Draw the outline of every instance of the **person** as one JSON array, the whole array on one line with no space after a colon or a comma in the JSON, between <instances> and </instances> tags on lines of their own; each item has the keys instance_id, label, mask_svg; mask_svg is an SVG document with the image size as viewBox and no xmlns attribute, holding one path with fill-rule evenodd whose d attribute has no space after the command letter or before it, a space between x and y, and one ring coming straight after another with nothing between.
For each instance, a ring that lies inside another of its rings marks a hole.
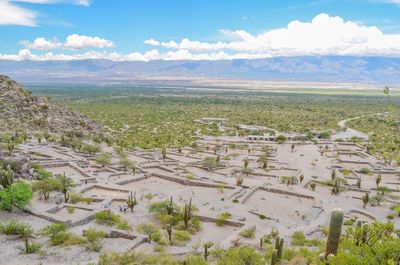
<instances>
[{"instance_id":1,"label":"person","mask_svg":"<svg viewBox=\"0 0 400 265\"><path fill-rule=\"evenodd\" d=\"M122 212L123 210L121 205L119 205L119 211Z\"/></svg>"}]
</instances>

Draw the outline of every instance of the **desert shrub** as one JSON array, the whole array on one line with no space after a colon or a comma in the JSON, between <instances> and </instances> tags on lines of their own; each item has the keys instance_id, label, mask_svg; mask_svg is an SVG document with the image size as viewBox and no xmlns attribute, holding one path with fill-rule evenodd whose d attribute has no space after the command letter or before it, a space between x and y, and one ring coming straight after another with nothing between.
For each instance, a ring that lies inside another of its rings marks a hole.
<instances>
[{"instance_id":1,"label":"desert shrub","mask_svg":"<svg viewBox=\"0 0 400 265\"><path fill-rule=\"evenodd\" d=\"M302 231L296 231L292 234L291 243L294 246L316 246L320 245L321 241L318 239L308 239Z\"/></svg>"},{"instance_id":2,"label":"desert shrub","mask_svg":"<svg viewBox=\"0 0 400 265\"><path fill-rule=\"evenodd\" d=\"M123 219L120 215L109 212L111 211L104 210L103 211L97 212L95 215L95 222L105 225L110 226L115 226L120 229L125 230L130 230L132 229L129 223L126 219Z\"/></svg>"},{"instance_id":3,"label":"desert shrub","mask_svg":"<svg viewBox=\"0 0 400 265\"><path fill-rule=\"evenodd\" d=\"M216 263L218 265L241 265L245 264L258 265L264 265L265 263L264 259L263 259L262 255L260 255L254 247L245 247L231 248L224 252L219 258Z\"/></svg>"},{"instance_id":4,"label":"desert shrub","mask_svg":"<svg viewBox=\"0 0 400 265\"><path fill-rule=\"evenodd\" d=\"M244 237L247 238L254 238L255 236L256 227L254 226L252 227L251 227L241 231L239 234Z\"/></svg>"},{"instance_id":5,"label":"desert shrub","mask_svg":"<svg viewBox=\"0 0 400 265\"><path fill-rule=\"evenodd\" d=\"M23 228L24 224L19 222L15 220L11 220L3 224L2 222L0 225L0 232L7 235L18 235Z\"/></svg>"},{"instance_id":6,"label":"desert shrub","mask_svg":"<svg viewBox=\"0 0 400 265\"><path fill-rule=\"evenodd\" d=\"M106 232L102 230L99 230L94 228L90 228L84 232L84 237L86 237L89 242L93 242L103 238L106 236Z\"/></svg>"},{"instance_id":7,"label":"desert shrub","mask_svg":"<svg viewBox=\"0 0 400 265\"><path fill-rule=\"evenodd\" d=\"M79 245L87 243L87 239L84 237L72 233L70 232L64 231L56 234L52 237L50 239L50 245L55 246L62 246Z\"/></svg>"},{"instance_id":8,"label":"desert shrub","mask_svg":"<svg viewBox=\"0 0 400 265\"><path fill-rule=\"evenodd\" d=\"M190 240L191 239L191 235L188 231L182 230L177 230L173 232L173 237L172 241L173 245L183 245L184 243L185 242Z\"/></svg>"},{"instance_id":9,"label":"desert shrub","mask_svg":"<svg viewBox=\"0 0 400 265\"><path fill-rule=\"evenodd\" d=\"M67 227L65 224L61 223L53 223L55 224L51 224L43 228L39 233L40 234L44 236L47 236L51 238L62 232L66 232L68 228Z\"/></svg>"},{"instance_id":10,"label":"desert shrub","mask_svg":"<svg viewBox=\"0 0 400 265\"><path fill-rule=\"evenodd\" d=\"M150 241L153 241L157 243L164 242L165 240L162 235L160 231L156 226L152 224L142 223L137 226L137 231L148 236Z\"/></svg>"},{"instance_id":11,"label":"desert shrub","mask_svg":"<svg viewBox=\"0 0 400 265\"><path fill-rule=\"evenodd\" d=\"M215 222L218 226L222 226L225 225L226 221L231 218L232 215L228 212L223 212L225 213L221 213L217 218Z\"/></svg>"}]
</instances>

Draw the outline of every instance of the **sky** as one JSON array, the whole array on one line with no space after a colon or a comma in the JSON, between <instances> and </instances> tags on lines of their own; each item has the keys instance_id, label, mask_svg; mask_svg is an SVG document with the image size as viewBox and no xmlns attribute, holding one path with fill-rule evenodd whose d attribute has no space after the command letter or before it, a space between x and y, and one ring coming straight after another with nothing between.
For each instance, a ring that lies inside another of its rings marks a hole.
<instances>
[{"instance_id":1,"label":"sky","mask_svg":"<svg viewBox=\"0 0 400 265\"><path fill-rule=\"evenodd\" d=\"M279 56L332 55L377 56L400 56L400 0L331 0L297 1L249 0L0 0L0 60L40 60L107 59L118 61L131 60L147 61L160 59L169 60L190 59L188 60L205 60L266 58Z\"/></svg>"}]
</instances>

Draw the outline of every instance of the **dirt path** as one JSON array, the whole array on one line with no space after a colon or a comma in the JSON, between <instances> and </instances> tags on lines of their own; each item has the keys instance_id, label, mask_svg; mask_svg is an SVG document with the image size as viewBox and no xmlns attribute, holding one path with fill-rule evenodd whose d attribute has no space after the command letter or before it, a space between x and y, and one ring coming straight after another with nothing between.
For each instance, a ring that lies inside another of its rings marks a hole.
<instances>
[{"instance_id":1,"label":"dirt path","mask_svg":"<svg viewBox=\"0 0 400 265\"><path fill-rule=\"evenodd\" d=\"M353 137L362 138L360 139L368 140L368 135L364 133L352 128L346 127L346 123L349 121L355 120L357 119L375 116L382 115L390 113L391 112L379 112L381 113L376 113L367 115L363 115L343 120L339 121L338 124L339 127L347 130L339 132L333 135L332 138L333 140L341 138L342 139L350 139Z\"/></svg>"}]
</instances>

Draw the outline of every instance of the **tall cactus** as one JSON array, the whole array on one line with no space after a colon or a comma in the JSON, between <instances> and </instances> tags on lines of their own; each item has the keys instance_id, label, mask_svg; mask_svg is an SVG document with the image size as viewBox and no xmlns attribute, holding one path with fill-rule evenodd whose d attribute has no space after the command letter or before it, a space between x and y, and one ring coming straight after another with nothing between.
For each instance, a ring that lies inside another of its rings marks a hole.
<instances>
[{"instance_id":1,"label":"tall cactus","mask_svg":"<svg viewBox=\"0 0 400 265\"><path fill-rule=\"evenodd\" d=\"M12 185L14 181L14 173L10 166L11 165L8 165L6 170L0 169L0 183L4 189Z\"/></svg>"},{"instance_id":2,"label":"tall cactus","mask_svg":"<svg viewBox=\"0 0 400 265\"><path fill-rule=\"evenodd\" d=\"M326 242L325 258L326 258L331 254L336 255L339 246L342 227L344 216L343 210L337 208L332 210L328 235L327 244Z\"/></svg>"},{"instance_id":3,"label":"tall cactus","mask_svg":"<svg viewBox=\"0 0 400 265\"><path fill-rule=\"evenodd\" d=\"M173 198L171 195L170 200L169 204L166 206L167 214L169 215L173 215Z\"/></svg>"},{"instance_id":4,"label":"tall cactus","mask_svg":"<svg viewBox=\"0 0 400 265\"><path fill-rule=\"evenodd\" d=\"M271 259L271 265L277 265L278 263L278 251L277 249L273 249Z\"/></svg>"},{"instance_id":5,"label":"tall cactus","mask_svg":"<svg viewBox=\"0 0 400 265\"><path fill-rule=\"evenodd\" d=\"M279 243L278 256L278 260L281 260L283 252L284 239L282 238L281 238Z\"/></svg>"},{"instance_id":6,"label":"tall cactus","mask_svg":"<svg viewBox=\"0 0 400 265\"><path fill-rule=\"evenodd\" d=\"M171 245L172 241L172 225L168 224L170 225L167 225L167 230L169 242Z\"/></svg>"},{"instance_id":7,"label":"tall cactus","mask_svg":"<svg viewBox=\"0 0 400 265\"><path fill-rule=\"evenodd\" d=\"M185 204L183 212L183 219L185 227L185 229L188 229L189 225L189 221L191 220L192 216L192 208L191 204L192 200L190 198L189 203Z\"/></svg>"},{"instance_id":8,"label":"tall cactus","mask_svg":"<svg viewBox=\"0 0 400 265\"><path fill-rule=\"evenodd\" d=\"M132 193L132 191L131 191L127 201L127 205L131 210L131 212L133 212L133 208L138 204L138 202L136 198L136 193L134 196Z\"/></svg>"},{"instance_id":9,"label":"tall cactus","mask_svg":"<svg viewBox=\"0 0 400 265\"><path fill-rule=\"evenodd\" d=\"M204 257L207 262L208 259L208 254L209 256L208 248L209 246L207 242L205 245L204 243Z\"/></svg>"}]
</instances>

